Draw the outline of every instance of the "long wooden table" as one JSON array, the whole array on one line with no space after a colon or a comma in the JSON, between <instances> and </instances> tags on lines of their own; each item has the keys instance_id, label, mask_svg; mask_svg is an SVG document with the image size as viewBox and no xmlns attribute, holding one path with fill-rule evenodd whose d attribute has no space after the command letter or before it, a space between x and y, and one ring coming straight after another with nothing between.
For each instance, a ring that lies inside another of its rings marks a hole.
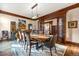
<instances>
[{"instance_id":1,"label":"long wooden table","mask_svg":"<svg viewBox=\"0 0 79 59\"><path fill-rule=\"evenodd\" d=\"M42 51L43 49L43 45L45 42L49 37L45 36L47 35L41 34L36 34L38 35L34 34L32 35L31 36L32 40L34 41L38 41L42 44L39 46L38 44L37 49L38 49L42 47Z\"/></svg>"},{"instance_id":2,"label":"long wooden table","mask_svg":"<svg viewBox=\"0 0 79 59\"><path fill-rule=\"evenodd\" d=\"M42 42L46 41L49 37L45 36L47 35L41 34L36 34L38 35L34 34L32 35L31 36L32 40L37 40Z\"/></svg>"}]
</instances>

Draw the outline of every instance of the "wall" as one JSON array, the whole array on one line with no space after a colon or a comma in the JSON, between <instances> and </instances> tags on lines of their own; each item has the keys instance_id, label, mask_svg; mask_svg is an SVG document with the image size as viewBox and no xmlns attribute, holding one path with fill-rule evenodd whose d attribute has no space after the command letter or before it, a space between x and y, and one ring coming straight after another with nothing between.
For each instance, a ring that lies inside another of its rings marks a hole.
<instances>
[{"instance_id":1,"label":"wall","mask_svg":"<svg viewBox=\"0 0 79 59\"><path fill-rule=\"evenodd\" d=\"M34 21L26 19L21 18L8 15L4 14L0 14L0 39L2 35L1 32L3 30L8 30L9 32L10 33L10 23L11 21L15 21L17 25L18 23L18 19L21 19L26 20L26 25L28 30L28 25L29 23L34 25L33 26L35 25L33 24L34 22ZM10 35L9 33L9 37Z\"/></svg>"},{"instance_id":2,"label":"wall","mask_svg":"<svg viewBox=\"0 0 79 59\"><path fill-rule=\"evenodd\" d=\"M79 43L79 8L74 8L76 9L73 9L67 12L66 19L67 17L67 22L66 22L67 24L66 29L67 27L66 33L67 31L66 37L67 35L67 41L71 41L74 42ZM68 21L78 21L78 28L72 28L74 29L68 28Z\"/></svg>"}]
</instances>

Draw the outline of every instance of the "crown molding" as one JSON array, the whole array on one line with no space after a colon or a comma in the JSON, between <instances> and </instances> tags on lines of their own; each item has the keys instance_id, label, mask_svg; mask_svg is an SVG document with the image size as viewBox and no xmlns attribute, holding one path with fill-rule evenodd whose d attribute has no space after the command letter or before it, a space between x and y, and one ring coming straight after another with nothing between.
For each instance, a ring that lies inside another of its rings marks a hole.
<instances>
[{"instance_id":1,"label":"crown molding","mask_svg":"<svg viewBox=\"0 0 79 59\"><path fill-rule=\"evenodd\" d=\"M9 12L2 10L0 10L0 13L9 15L17 17L23 18L31 20L34 20L28 17L17 14Z\"/></svg>"}]
</instances>

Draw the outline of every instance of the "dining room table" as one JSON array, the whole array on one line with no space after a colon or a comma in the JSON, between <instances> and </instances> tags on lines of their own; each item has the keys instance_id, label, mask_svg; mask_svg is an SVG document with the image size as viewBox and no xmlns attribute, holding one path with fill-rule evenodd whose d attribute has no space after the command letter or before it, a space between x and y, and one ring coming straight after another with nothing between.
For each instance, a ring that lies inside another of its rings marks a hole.
<instances>
[{"instance_id":1,"label":"dining room table","mask_svg":"<svg viewBox=\"0 0 79 59\"><path fill-rule=\"evenodd\" d=\"M30 36L32 41L38 41L38 42L42 44L40 46L39 43L36 47L36 49L38 49L42 47L42 51L43 49L43 45L45 42L49 37L45 36L47 35L41 34L31 34Z\"/></svg>"},{"instance_id":2,"label":"dining room table","mask_svg":"<svg viewBox=\"0 0 79 59\"><path fill-rule=\"evenodd\" d=\"M31 36L32 40L36 40L42 42L44 42L50 37L43 34L32 34Z\"/></svg>"},{"instance_id":3,"label":"dining room table","mask_svg":"<svg viewBox=\"0 0 79 59\"><path fill-rule=\"evenodd\" d=\"M43 46L45 42L49 40L50 36L52 36L53 35L49 35L49 36L44 34L34 34L30 35L32 40L35 41L37 41L42 44L40 46L38 45L37 49L38 49L42 47L42 51L43 50Z\"/></svg>"}]
</instances>

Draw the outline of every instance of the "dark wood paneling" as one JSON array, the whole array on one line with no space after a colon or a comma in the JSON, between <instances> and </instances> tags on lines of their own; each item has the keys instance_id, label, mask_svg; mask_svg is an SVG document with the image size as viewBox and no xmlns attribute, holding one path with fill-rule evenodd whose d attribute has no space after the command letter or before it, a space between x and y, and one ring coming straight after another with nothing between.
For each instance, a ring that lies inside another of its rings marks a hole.
<instances>
[{"instance_id":1,"label":"dark wood paneling","mask_svg":"<svg viewBox=\"0 0 79 59\"><path fill-rule=\"evenodd\" d=\"M64 41L62 42L66 43L66 15L65 13L63 18L65 19L63 19L64 25L63 31L64 33Z\"/></svg>"},{"instance_id":2,"label":"dark wood paneling","mask_svg":"<svg viewBox=\"0 0 79 59\"><path fill-rule=\"evenodd\" d=\"M1 10L0 9L0 13L9 15L18 17L27 19L32 20L32 19L25 16L20 15L13 13Z\"/></svg>"}]
</instances>

